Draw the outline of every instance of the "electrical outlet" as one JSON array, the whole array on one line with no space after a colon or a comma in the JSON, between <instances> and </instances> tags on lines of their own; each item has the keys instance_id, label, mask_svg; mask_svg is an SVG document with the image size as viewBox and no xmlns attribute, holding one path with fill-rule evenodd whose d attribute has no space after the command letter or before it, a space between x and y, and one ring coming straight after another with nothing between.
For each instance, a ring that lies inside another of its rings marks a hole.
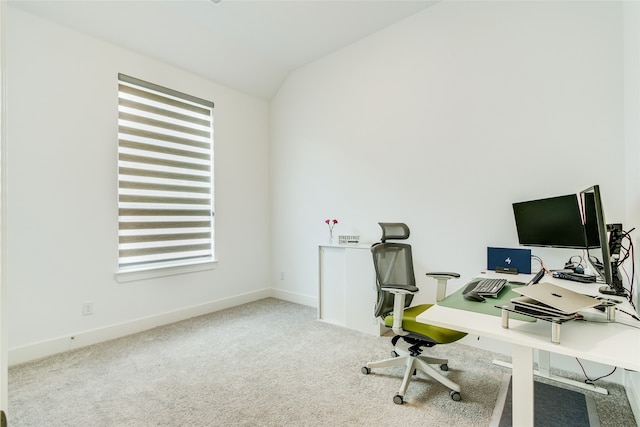
<instances>
[{"instance_id":1,"label":"electrical outlet","mask_svg":"<svg viewBox=\"0 0 640 427\"><path fill-rule=\"evenodd\" d=\"M84 302L82 305L82 313L84 316L93 315L94 313L94 309L93 302Z\"/></svg>"}]
</instances>

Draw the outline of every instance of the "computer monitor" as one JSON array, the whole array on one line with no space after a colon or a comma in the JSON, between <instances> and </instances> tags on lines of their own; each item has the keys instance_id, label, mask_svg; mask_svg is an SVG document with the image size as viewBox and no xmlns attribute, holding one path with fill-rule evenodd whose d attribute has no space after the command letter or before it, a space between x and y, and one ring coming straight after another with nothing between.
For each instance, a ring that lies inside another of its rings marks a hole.
<instances>
[{"instance_id":1,"label":"computer monitor","mask_svg":"<svg viewBox=\"0 0 640 427\"><path fill-rule=\"evenodd\" d=\"M627 296L618 267L621 241L624 235L621 224L606 224L601 194L597 184L579 193L523 202L513 203L513 208L519 243L525 246L533 246L559 248L586 249L589 262L606 285L600 288L600 292L608 295Z\"/></svg>"},{"instance_id":2,"label":"computer monitor","mask_svg":"<svg viewBox=\"0 0 640 427\"><path fill-rule=\"evenodd\" d=\"M589 247L600 247L597 229L594 224L589 223L586 229L581 220L581 212L577 193L561 196L522 202L513 203L513 211L520 245L542 247L583 249ZM589 214L593 215L593 210L589 208Z\"/></svg>"},{"instance_id":3,"label":"computer monitor","mask_svg":"<svg viewBox=\"0 0 640 427\"><path fill-rule=\"evenodd\" d=\"M616 237L610 240L608 233L608 227L606 223L600 190L598 184L580 192L581 216L587 230L597 230L599 251L600 259L598 259L593 246L587 249L589 261L607 285L600 288L600 293L611 295L626 296L626 292L623 285L622 278L618 269L618 260L612 258L611 254L612 246L616 247L619 243L619 234L615 231L621 231L622 226L618 224L609 226Z\"/></svg>"}]
</instances>

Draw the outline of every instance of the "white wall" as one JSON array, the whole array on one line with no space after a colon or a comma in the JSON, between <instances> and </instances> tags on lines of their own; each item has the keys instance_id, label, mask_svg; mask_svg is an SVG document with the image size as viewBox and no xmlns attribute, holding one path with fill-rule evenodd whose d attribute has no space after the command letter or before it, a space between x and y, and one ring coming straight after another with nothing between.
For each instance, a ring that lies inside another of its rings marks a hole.
<instances>
[{"instance_id":1,"label":"white wall","mask_svg":"<svg viewBox=\"0 0 640 427\"><path fill-rule=\"evenodd\" d=\"M639 100L624 93L627 87L637 88L637 75L623 59L630 42L624 38L622 2L444 2L293 73L272 102L271 136L274 257L272 276L278 294L296 301L317 303L317 245L327 241L326 218L338 218L337 234L359 234L367 242L379 238L378 221L405 221L411 226L417 279L423 285L417 302L434 302L435 289L422 273L431 270L454 270L469 278L486 266L486 246L518 247L511 206L513 202L576 192L595 184L601 185L608 222L623 222L627 229L637 226L638 186L638 117L625 117L625 106ZM535 249L533 253L542 257L549 268L561 268L574 250ZM636 412L639 406L637 378L616 373L610 380L627 383L630 400ZM553 355L552 366L581 372L574 359ZM585 362L586 371L593 377L608 374L610 367ZM466 343L502 352L510 349L489 340L473 341ZM454 290L465 282L461 281L449 289Z\"/></svg>"},{"instance_id":2,"label":"white wall","mask_svg":"<svg viewBox=\"0 0 640 427\"><path fill-rule=\"evenodd\" d=\"M422 273L431 270L454 270L469 278L486 267L486 246L518 247L511 206L513 202L576 192L598 183L602 189L607 222L623 222L628 229L638 225L636 213L640 200L636 179L640 159L625 157L639 151L637 138L628 138L625 125L624 53L622 2L443 2L291 74L271 104L272 228L274 239L273 281L280 295L317 304L317 245L327 241L326 218L339 218L336 234L360 234L364 241L378 240L378 221L404 221L411 226L418 283L423 284L418 302L434 302L435 289ZM561 268L574 250L536 249L532 252L542 257L549 268ZM580 372L575 360L553 356L552 365ZM611 368L586 362L587 372L593 377L608 373ZM497 351L509 350L485 340L474 344ZM637 134L638 116L629 119ZM629 397L637 409L637 392ZM637 84L637 73L627 76ZM621 373L609 379L623 381ZM462 280L449 289L461 287Z\"/></svg>"},{"instance_id":3,"label":"white wall","mask_svg":"<svg viewBox=\"0 0 640 427\"><path fill-rule=\"evenodd\" d=\"M326 218L337 218L336 234L359 234L365 242L379 239L378 221L404 221L411 227L418 282L429 283L422 274L429 270L454 270L469 278L486 266L486 246L518 246L511 206L513 202L576 192L595 184L601 185L608 222L623 222L625 211L623 108L623 46L621 3L602 2L443 2L291 74L271 104L272 226L274 241L273 281L280 292L295 299L315 301L317 291L317 244L327 241ZM559 268L573 251L533 250L545 260L549 268ZM419 301L434 301L435 289L423 287Z\"/></svg>"},{"instance_id":4,"label":"white wall","mask_svg":"<svg viewBox=\"0 0 640 427\"><path fill-rule=\"evenodd\" d=\"M7 243L7 279L10 363L57 351L269 295L269 261L268 104L199 77L8 7L7 12ZM136 282L118 283L114 277L117 261L117 76L118 71L215 102L215 142L216 256L219 261L217 269ZM81 306L84 301L94 301L94 316L81 316Z\"/></svg>"}]
</instances>

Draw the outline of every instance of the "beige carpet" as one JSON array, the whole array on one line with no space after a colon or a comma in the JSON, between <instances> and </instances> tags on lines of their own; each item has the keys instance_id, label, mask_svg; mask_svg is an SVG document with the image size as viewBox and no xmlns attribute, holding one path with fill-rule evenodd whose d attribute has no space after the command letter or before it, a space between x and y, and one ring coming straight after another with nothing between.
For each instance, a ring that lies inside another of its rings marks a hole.
<instances>
[{"instance_id":1,"label":"beige carpet","mask_svg":"<svg viewBox=\"0 0 640 427\"><path fill-rule=\"evenodd\" d=\"M392 349L389 338L372 336L317 321L315 309L274 299L267 299L14 367L9 372L9 426L344 426L424 425L447 426L488 426L506 368L491 364L495 354L458 344L436 346L430 352L449 359L448 376L462 386L462 402L451 401L448 388L419 374L406 393L404 406L391 402L401 382L401 369L378 370L365 376L359 371L365 362L387 357ZM622 386L606 384L612 394L608 396L594 395L602 426L635 426Z\"/></svg>"}]
</instances>

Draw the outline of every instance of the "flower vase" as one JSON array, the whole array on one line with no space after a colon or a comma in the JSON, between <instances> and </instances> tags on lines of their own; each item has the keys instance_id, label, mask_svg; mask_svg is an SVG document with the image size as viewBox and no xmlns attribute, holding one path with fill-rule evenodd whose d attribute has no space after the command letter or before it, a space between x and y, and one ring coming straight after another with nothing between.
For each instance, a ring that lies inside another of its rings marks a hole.
<instances>
[{"instance_id":1,"label":"flower vase","mask_svg":"<svg viewBox=\"0 0 640 427\"><path fill-rule=\"evenodd\" d=\"M329 239L328 243L331 244L333 244L333 231L331 230L329 230Z\"/></svg>"}]
</instances>

